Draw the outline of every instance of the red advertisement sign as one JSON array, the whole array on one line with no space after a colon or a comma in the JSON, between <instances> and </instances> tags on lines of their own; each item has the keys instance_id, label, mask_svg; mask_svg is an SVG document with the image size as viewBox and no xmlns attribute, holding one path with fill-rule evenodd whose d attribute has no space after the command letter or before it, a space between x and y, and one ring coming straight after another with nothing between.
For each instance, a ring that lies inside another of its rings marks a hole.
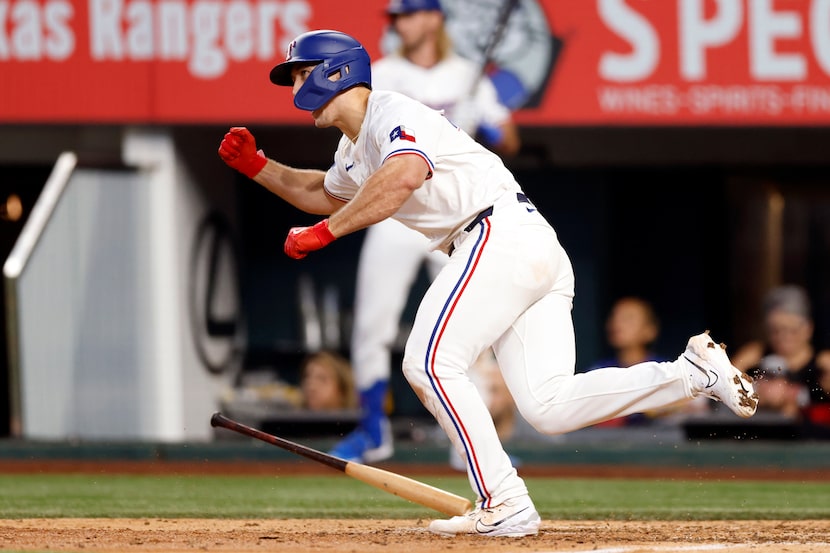
<instances>
[{"instance_id":1,"label":"red advertisement sign","mask_svg":"<svg viewBox=\"0 0 830 553\"><path fill-rule=\"evenodd\" d=\"M0 120L8 122L229 123L257 121L279 123L310 121L309 116L292 107L290 90L272 85L267 77L272 66L283 59L288 44L294 36L312 28L333 28L358 35L368 45L377 44L385 21L382 1L366 2L361 15L350 2L277 0L13 0L0 2Z\"/></svg>"},{"instance_id":2,"label":"red advertisement sign","mask_svg":"<svg viewBox=\"0 0 830 553\"><path fill-rule=\"evenodd\" d=\"M830 0L520 0L487 67L510 95L520 125L825 125L830 124ZM339 1L329 0L0 0L0 122L21 123L310 124L310 115L293 107L289 88L272 86L267 76L272 66L283 59L288 42L296 35L310 29L329 28L347 32L362 41L374 59L391 48L384 12L386 0ZM498 0L443 0L448 30L461 54L480 60L503 3Z\"/></svg>"},{"instance_id":3,"label":"red advertisement sign","mask_svg":"<svg viewBox=\"0 0 830 553\"><path fill-rule=\"evenodd\" d=\"M779 125L825 125L830 123L830 0L604 0L565 0L547 5L554 32L563 38L564 46L542 109L546 120L560 124Z\"/></svg>"}]
</instances>

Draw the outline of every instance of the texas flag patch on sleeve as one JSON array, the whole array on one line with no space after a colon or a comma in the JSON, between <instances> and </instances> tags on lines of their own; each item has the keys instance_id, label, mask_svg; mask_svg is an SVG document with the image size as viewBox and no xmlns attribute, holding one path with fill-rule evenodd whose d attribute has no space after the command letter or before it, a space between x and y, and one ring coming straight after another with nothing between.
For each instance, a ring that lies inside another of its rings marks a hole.
<instances>
[{"instance_id":1,"label":"texas flag patch on sleeve","mask_svg":"<svg viewBox=\"0 0 830 553\"><path fill-rule=\"evenodd\" d=\"M414 133L401 124L390 132L390 142L393 142L397 139L405 140L410 141L414 143L416 141Z\"/></svg>"}]
</instances>

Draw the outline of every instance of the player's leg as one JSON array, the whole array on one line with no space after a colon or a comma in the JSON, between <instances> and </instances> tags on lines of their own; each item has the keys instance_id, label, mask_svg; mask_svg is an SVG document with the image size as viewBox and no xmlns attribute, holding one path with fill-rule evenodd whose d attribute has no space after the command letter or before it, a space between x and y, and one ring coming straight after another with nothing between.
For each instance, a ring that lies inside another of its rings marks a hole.
<instances>
[{"instance_id":1,"label":"player's leg","mask_svg":"<svg viewBox=\"0 0 830 553\"><path fill-rule=\"evenodd\" d=\"M467 472L471 487L478 496L478 505L487 508L527 495L526 485L518 476L500 442L496 428L486 404L468 371L489 340L497 336L485 336L476 330L485 325L465 324L461 321L479 313L484 299L464 298L454 304L453 293L460 279L464 278L464 264L451 262L435 280L423 299L406 347L403 364L404 374L417 395L445 432L458 453ZM465 287L465 296L471 292L471 285Z\"/></svg>"},{"instance_id":2,"label":"player's leg","mask_svg":"<svg viewBox=\"0 0 830 553\"><path fill-rule=\"evenodd\" d=\"M737 377L725 354L704 334L692 338L685 352L672 362L646 362L626 368L609 367L574 375L575 351L570 298L566 295L551 293L527 310L494 345L505 380L524 418L540 432L551 435L564 433L629 414L667 407L702 394L714 395L739 414L741 409L753 412L751 384ZM706 388L710 380L723 385L723 389L711 392ZM718 377L709 379L704 371L710 369L718 373ZM695 360L703 369L695 368Z\"/></svg>"},{"instance_id":3,"label":"player's leg","mask_svg":"<svg viewBox=\"0 0 830 553\"><path fill-rule=\"evenodd\" d=\"M473 365L468 369L467 374L473 384L487 407L493 421L496 426L500 438L504 438L499 430L499 425L497 420L493 413L494 390L495 386L493 384L495 379L492 373L498 371L497 364L491 348L487 348L479 357ZM449 448L449 465L455 470L467 473L467 459L460 454L455 445L451 444ZM515 461L512 465L516 466Z\"/></svg>"},{"instance_id":4,"label":"player's leg","mask_svg":"<svg viewBox=\"0 0 830 553\"><path fill-rule=\"evenodd\" d=\"M471 485L485 509L524 495L528 492L504 450L486 405L471 379L468 370L482 352L494 342L525 309L552 287L555 276L553 271L536 271L531 268L537 264L546 266L551 262L553 248L558 246L554 233L539 215L529 213L525 206L516 203L505 209L513 209L517 218L530 221L533 229L520 239L506 210L493 217L492 225L488 220L475 230L456 248L449 262L433 282L422 301L405 351L404 364L405 375L419 397L445 431L466 464Z\"/></svg>"},{"instance_id":5,"label":"player's leg","mask_svg":"<svg viewBox=\"0 0 830 553\"><path fill-rule=\"evenodd\" d=\"M446 267L435 280L422 301L405 353L404 371L415 392L445 431L465 463L471 487L478 496L477 509L466 516L433 521L429 530L442 534L531 535L538 531L539 517L525 486L503 448L495 426L486 405L471 379L468 370L478 356L506 330L519 314L551 288L556 277L556 270L535 270L554 263L554 249L558 247L554 232L538 215L515 203L513 218L502 212L477 228L456 249ZM518 233L513 223L524 220L525 231Z\"/></svg>"},{"instance_id":6,"label":"player's leg","mask_svg":"<svg viewBox=\"0 0 830 553\"><path fill-rule=\"evenodd\" d=\"M354 371L356 386L360 394L362 417L357 429L334 446L330 453L341 458L363 462L374 462L390 457L393 452L392 434L385 407L389 387L391 356L391 349L398 332L401 316L413 284L427 251L428 241L421 235L390 219L367 228L358 262L351 347L351 360Z\"/></svg>"},{"instance_id":7,"label":"player's leg","mask_svg":"<svg viewBox=\"0 0 830 553\"><path fill-rule=\"evenodd\" d=\"M688 375L673 363L645 363L638 367L601 369L582 374L574 374L575 358L575 341L571 313L571 299L567 294L551 293L529 308L493 346L507 384L523 417L539 431L548 434L560 434L631 413L664 406L690 397Z\"/></svg>"}]
</instances>

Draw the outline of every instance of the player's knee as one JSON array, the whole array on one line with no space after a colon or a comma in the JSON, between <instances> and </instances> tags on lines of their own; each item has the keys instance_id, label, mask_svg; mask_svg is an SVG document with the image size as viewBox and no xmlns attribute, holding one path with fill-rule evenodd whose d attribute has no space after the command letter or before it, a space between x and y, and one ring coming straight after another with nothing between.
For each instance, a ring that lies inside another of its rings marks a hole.
<instances>
[{"instance_id":1,"label":"player's knee","mask_svg":"<svg viewBox=\"0 0 830 553\"><path fill-rule=\"evenodd\" d=\"M427 385L427 375L422 361L418 361L410 356L405 355L403 360L402 367L403 374L407 381L416 393Z\"/></svg>"},{"instance_id":2,"label":"player's knee","mask_svg":"<svg viewBox=\"0 0 830 553\"><path fill-rule=\"evenodd\" d=\"M547 435L556 435L568 432L575 429L568 427L567 415L561 416L546 409L542 410L530 409L521 410L522 417L538 432Z\"/></svg>"}]
</instances>

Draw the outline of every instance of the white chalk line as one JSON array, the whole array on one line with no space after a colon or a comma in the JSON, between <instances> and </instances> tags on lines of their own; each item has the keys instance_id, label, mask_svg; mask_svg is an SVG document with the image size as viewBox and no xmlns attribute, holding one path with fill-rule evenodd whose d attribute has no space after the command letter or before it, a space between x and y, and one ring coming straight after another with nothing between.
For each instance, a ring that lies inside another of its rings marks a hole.
<instances>
[{"instance_id":1,"label":"white chalk line","mask_svg":"<svg viewBox=\"0 0 830 553\"><path fill-rule=\"evenodd\" d=\"M733 547L738 547L738 545L714 544L709 544L705 545L681 546L637 546L615 547L610 548L585 550L585 552L575 552L571 549L568 553L583 553L587 552L594 553L624 553L632 551L652 551L656 552L663 551L707 551L724 550ZM563 551L552 551L544 553L566 553Z\"/></svg>"},{"instance_id":2,"label":"white chalk line","mask_svg":"<svg viewBox=\"0 0 830 553\"><path fill-rule=\"evenodd\" d=\"M740 544L712 544L694 545L662 546L650 546L646 545L617 547L597 549L588 549L580 551L571 549L539 552L537 553L627 553L633 551L644 551L659 552L663 551L672 552L684 552L711 551L735 549L739 548L743 549L759 544L749 543L744 543ZM801 545L806 546L829 547L830 543L820 542L776 542L776 546Z\"/></svg>"}]
</instances>

